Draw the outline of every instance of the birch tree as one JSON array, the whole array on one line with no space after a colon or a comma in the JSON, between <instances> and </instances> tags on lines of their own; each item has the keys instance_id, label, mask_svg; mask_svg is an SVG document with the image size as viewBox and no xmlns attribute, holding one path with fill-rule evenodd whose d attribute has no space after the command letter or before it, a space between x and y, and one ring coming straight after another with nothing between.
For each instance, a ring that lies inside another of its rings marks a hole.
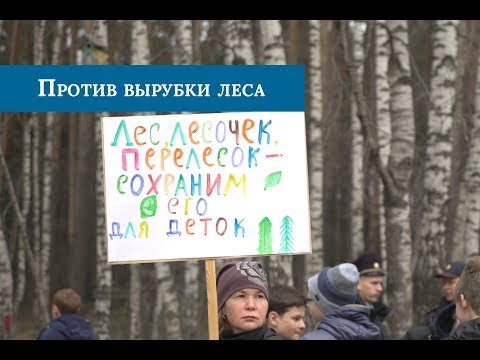
<instances>
[{"instance_id":1,"label":"birch tree","mask_svg":"<svg viewBox=\"0 0 480 360\"><path fill-rule=\"evenodd\" d=\"M168 263L159 262L155 263L156 283L156 299L153 311L152 337L158 337L158 329L160 325L159 321L163 320L167 337L181 339L181 322L179 316L179 304L176 292L173 274ZM149 47L147 25L145 20L134 20L132 23L132 64L149 64L151 56ZM139 334L139 329L141 293L141 280L138 264L129 265L131 270L130 290L131 311L136 313L131 315L130 336L131 339L138 338Z\"/></svg>"},{"instance_id":2,"label":"birch tree","mask_svg":"<svg viewBox=\"0 0 480 360\"><path fill-rule=\"evenodd\" d=\"M199 319L200 293L200 288L206 289L200 285L199 276L200 278L199 265L197 259L183 262L171 264L184 273L184 283L177 287L178 300L170 300L179 302L182 312L181 322L183 330L182 332L185 337L189 339L195 336L196 327ZM191 20L180 20L175 22L175 26L176 45L175 50L177 54L174 63L178 65L186 65L194 63L193 48L193 29ZM167 336L173 339L182 337L182 334L177 333L174 327L171 332L167 331Z\"/></svg>"},{"instance_id":3,"label":"birch tree","mask_svg":"<svg viewBox=\"0 0 480 360\"><path fill-rule=\"evenodd\" d=\"M383 182L385 193L384 199L386 212L387 250L387 258L390 268L387 280L388 297L392 305L392 311L398 311L389 315L392 335L396 337L410 326L411 299L408 295L411 288L410 266L411 250L411 240L409 222L409 211L408 187L412 170L414 147L414 132L412 91L410 81L410 68L408 54L408 42L406 21L390 21L386 23L392 34L392 55L389 68L390 101L392 124L392 135L391 150L388 165L382 163L373 125L368 113L363 91L360 74L352 63L352 41L349 37L346 24L342 23L344 37L343 41L346 52L348 69L352 82L352 88L355 98L363 134L370 150L372 159Z\"/></svg>"},{"instance_id":4,"label":"birch tree","mask_svg":"<svg viewBox=\"0 0 480 360\"><path fill-rule=\"evenodd\" d=\"M363 211L364 166L363 161L364 152L363 139L360 122L357 116L357 108L355 99L352 93L351 119L352 139L352 200L351 204L352 224L352 252L357 255L364 250L363 227L364 218ZM363 64L364 60L364 37L366 28L366 24L358 21L350 21L349 25L352 36L353 45L352 53L354 70L358 75L363 85L363 80L364 68Z\"/></svg>"},{"instance_id":5,"label":"birch tree","mask_svg":"<svg viewBox=\"0 0 480 360\"><path fill-rule=\"evenodd\" d=\"M278 20L260 20L259 24L262 36L263 50L263 55L264 63L268 65L273 65L286 64L286 55L283 40L282 41L281 27ZM280 284L292 286L293 284L292 269L292 257L283 255L270 256L268 265L269 281L271 286Z\"/></svg>"},{"instance_id":6,"label":"birch tree","mask_svg":"<svg viewBox=\"0 0 480 360\"><path fill-rule=\"evenodd\" d=\"M302 24L306 23L299 20L287 20L286 25L284 28L286 30L285 43L286 58L287 64L298 64L303 61L301 55L302 42L300 40L300 29ZM291 267L293 287L306 291L306 263L308 258L307 255L292 256L292 263ZM308 122L309 110L307 106L305 117L306 134L307 146L307 161L309 161L308 157L309 153L308 146ZM306 88L305 100L308 101L308 88ZM309 76L307 72L305 76Z\"/></svg>"},{"instance_id":7,"label":"birch tree","mask_svg":"<svg viewBox=\"0 0 480 360\"><path fill-rule=\"evenodd\" d=\"M41 164L40 160L42 157L41 153L40 140L41 136L40 125L41 123L39 114L35 111L32 115L33 119L32 124L32 191L32 225L33 231L30 239L33 244L33 252L37 258L40 255L41 243L42 200L41 187L42 182L40 172L40 168ZM34 60L35 64L43 64L45 60L45 49L43 45L46 25L46 20L40 20L34 24ZM20 292L17 292L18 296L15 302L16 303L20 304Z\"/></svg>"},{"instance_id":8,"label":"birch tree","mask_svg":"<svg viewBox=\"0 0 480 360\"><path fill-rule=\"evenodd\" d=\"M40 251L37 258L40 272L41 288L44 297L50 298L50 259L53 233L52 232L52 194L53 180L52 176L53 160L53 148L55 120L55 113L49 112L46 114L45 133L45 140L43 158L42 207L41 218L41 226ZM64 22L63 20L58 20L56 23L51 62L53 64L59 64L60 48ZM40 327L45 325L39 322Z\"/></svg>"},{"instance_id":9,"label":"birch tree","mask_svg":"<svg viewBox=\"0 0 480 360\"><path fill-rule=\"evenodd\" d=\"M377 130L377 134L380 156L382 163L387 164L390 153L391 129L390 111L389 107L390 99L390 91L387 72L390 53L390 45L386 28L385 20L377 20L375 23L375 95ZM382 263L383 268L388 272L388 264L386 250L385 209L383 200L384 196L383 183L379 181L379 233ZM386 298L383 299L388 302Z\"/></svg>"},{"instance_id":10,"label":"birch tree","mask_svg":"<svg viewBox=\"0 0 480 360\"><path fill-rule=\"evenodd\" d=\"M96 285L95 306L95 332L100 340L108 340L110 337L109 327L110 323L112 279L112 270L110 265L108 265L107 242L107 235L105 229L104 186L103 169L102 137L101 130L101 117L108 116L108 113L101 113L99 118L95 122L95 139L97 156L96 163L96 232L97 239L96 244L96 277L97 281ZM106 52L108 48L108 29L106 20L95 20L93 26L93 31L92 36L95 43Z\"/></svg>"},{"instance_id":11,"label":"birch tree","mask_svg":"<svg viewBox=\"0 0 480 360\"><path fill-rule=\"evenodd\" d=\"M260 30L262 35L263 43L263 55L264 63L271 65L286 65L286 57L285 48L282 36L282 31L280 23L278 20L260 20Z\"/></svg>"},{"instance_id":12,"label":"birch tree","mask_svg":"<svg viewBox=\"0 0 480 360\"><path fill-rule=\"evenodd\" d=\"M49 317L44 293L40 290L42 285L40 275L40 271L29 242L26 240L28 239L26 222L21 211L18 199L15 192L12 180L5 158L2 147L0 145L0 168L2 171L5 181L5 185L9 194L14 212L19 224L21 233L20 237L23 242L26 254L27 263L31 271L32 280L34 285L34 292L37 296L38 306L40 312L38 315L39 320L44 324L48 323ZM3 264L7 264L6 260L2 260ZM10 294L10 299L13 297Z\"/></svg>"},{"instance_id":13,"label":"birch tree","mask_svg":"<svg viewBox=\"0 0 480 360\"><path fill-rule=\"evenodd\" d=\"M141 283L140 264L132 264L129 266L130 274L129 305L130 307L130 326L129 339L134 340L140 338L141 326L140 319L141 321ZM132 20L131 37L131 64L149 64L150 60L147 26L145 20Z\"/></svg>"},{"instance_id":14,"label":"birch tree","mask_svg":"<svg viewBox=\"0 0 480 360\"><path fill-rule=\"evenodd\" d=\"M224 24L225 37L225 41L224 64L250 65L255 63L255 59L253 50L252 25L251 20L226 20Z\"/></svg>"},{"instance_id":15,"label":"birch tree","mask_svg":"<svg viewBox=\"0 0 480 360\"><path fill-rule=\"evenodd\" d=\"M3 320L5 316L13 312L13 306L12 302L13 296L13 286L12 271L8 248L5 236L4 234L2 214L0 212L0 314ZM9 339L9 329L5 328L5 320L0 325L0 339ZM0 20L0 37L3 31L3 20ZM0 136L2 135L0 130Z\"/></svg>"},{"instance_id":16,"label":"birch tree","mask_svg":"<svg viewBox=\"0 0 480 360\"><path fill-rule=\"evenodd\" d=\"M0 329L0 339L5 340L10 338L11 334L11 330L8 326L7 317L10 317L10 321L12 319L13 307L13 284L12 271L8 247L4 232L2 214L0 214L0 314L1 318Z\"/></svg>"},{"instance_id":17,"label":"birch tree","mask_svg":"<svg viewBox=\"0 0 480 360\"><path fill-rule=\"evenodd\" d=\"M33 112L24 127L23 142L23 190L22 215L26 220L30 213L30 207L32 207L33 217L33 225L32 232L33 244L39 244L40 230L39 217L40 219L40 193L38 184L40 180L38 175L39 167L38 159L39 157L39 124L40 120L37 112ZM25 251L22 240L18 245L18 250L16 253L16 276L13 306L13 310L15 318L19 307L24 297L26 276ZM33 25L33 63L36 65L42 65L45 54L44 41L46 20L36 20ZM32 204L32 189L33 191L33 207Z\"/></svg>"},{"instance_id":18,"label":"birch tree","mask_svg":"<svg viewBox=\"0 0 480 360\"><path fill-rule=\"evenodd\" d=\"M479 253L480 215L480 173L478 170L480 167L480 61L478 61L474 103L475 110L473 116L470 137L469 149L467 157L466 166L461 180L459 194L459 202L455 220L454 239L454 243L460 245L453 248L452 259L462 259L474 253Z\"/></svg>"},{"instance_id":19,"label":"birch tree","mask_svg":"<svg viewBox=\"0 0 480 360\"><path fill-rule=\"evenodd\" d=\"M425 169L423 212L421 223L420 236L416 243L417 248L414 254L415 278L414 301L416 305L415 310L415 318L418 322L436 302L438 297L438 290L435 283L431 281L433 275L438 272L445 263L445 246L446 226L449 195L449 187L451 175L451 160L452 146L451 135L453 116L453 107L455 99L456 64L457 46L457 20L438 20L434 22L433 39L433 57L431 87L431 102L428 119L427 142Z\"/></svg>"},{"instance_id":20,"label":"birch tree","mask_svg":"<svg viewBox=\"0 0 480 360\"><path fill-rule=\"evenodd\" d=\"M226 20L222 22L222 27L224 34L224 64L243 65L250 65L255 64L255 58L253 37L252 33L253 29L253 25L251 20ZM216 268L219 269L227 262L226 259L216 259Z\"/></svg>"},{"instance_id":21,"label":"birch tree","mask_svg":"<svg viewBox=\"0 0 480 360\"><path fill-rule=\"evenodd\" d=\"M31 180L32 176L31 172L32 132L32 127L33 121L39 121L32 113L32 116L27 119L23 129L23 141L22 182L23 191L22 206L22 216L26 219L28 219L31 202L31 187L32 185ZM25 256L23 244L23 241L19 241L17 250L12 254L16 259L16 267L15 296L13 302L13 306L14 314L16 314L24 295L25 289L26 272L25 265Z\"/></svg>"},{"instance_id":22,"label":"birch tree","mask_svg":"<svg viewBox=\"0 0 480 360\"><path fill-rule=\"evenodd\" d=\"M323 153L322 130L322 83L321 50L321 20L308 20L308 27L309 48L308 57L308 69L309 88L308 99L310 103L310 108L307 137L308 144L309 174L311 231L312 253L307 262L307 277L313 276L316 273L323 267Z\"/></svg>"},{"instance_id":23,"label":"birch tree","mask_svg":"<svg viewBox=\"0 0 480 360\"><path fill-rule=\"evenodd\" d=\"M390 91L391 139L391 151L389 155L387 171L389 178L384 178L384 201L386 221L386 233L387 259L389 266L389 271L387 277L387 295L392 312L387 318L391 333L393 338L398 338L411 326L412 312L412 298L411 265L412 245L410 225L410 209L409 186L413 167L414 145L414 123L413 102L408 44L408 26L406 20L388 20L386 24L391 34L391 55L388 76Z\"/></svg>"}]
</instances>

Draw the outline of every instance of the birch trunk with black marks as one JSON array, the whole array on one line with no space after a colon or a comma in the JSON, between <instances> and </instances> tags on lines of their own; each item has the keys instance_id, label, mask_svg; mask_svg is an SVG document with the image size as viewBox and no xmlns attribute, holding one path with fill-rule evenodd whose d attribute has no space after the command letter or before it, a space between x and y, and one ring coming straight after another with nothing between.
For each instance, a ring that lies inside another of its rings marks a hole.
<instances>
[{"instance_id":1,"label":"birch trunk with black marks","mask_svg":"<svg viewBox=\"0 0 480 360\"><path fill-rule=\"evenodd\" d=\"M251 20L225 20L224 24L225 38L224 64L251 65L255 63L255 60L253 48L252 27Z\"/></svg>"},{"instance_id":2,"label":"birch trunk with black marks","mask_svg":"<svg viewBox=\"0 0 480 360\"><path fill-rule=\"evenodd\" d=\"M390 53L390 45L385 20L377 20L375 24L375 93L377 130L377 134L380 156L382 163L387 164L390 153L391 131L390 108L390 89L388 81L388 65ZM379 233L382 264L383 268L388 272L388 264L386 250L386 235L384 197L384 192L383 183L379 181ZM389 301L385 297L384 301Z\"/></svg>"},{"instance_id":3,"label":"birch trunk with black marks","mask_svg":"<svg viewBox=\"0 0 480 360\"><path fill-rule=\"evenodd\" d=\"M264 63L268 65L277 65L286 64L286 55L281 30L280 22L277 20L260 20L259 24L262 37ZM269 258L268 266L267 270L269 275L269 282L270 286L279 285L293 286L292 267L292 255L274 255Z\"/></svg>"},{"instance_id":4,"label":"birch trunk with black marks","mask_svg":"<svg viewBox=\"0 0 480 360\"><path fill-rule=\"evenodd\" d=\"M130 307L130 325L129 338L132 340L140 339L141 333L141 293L142 285L140 268L141 264L132 264L129 266L130 274L129 305ZM145 65L150 63L150 56L148 38L147 25L145 20L132 20L131 37L131 63L137 65Z\"/></svg>"},{"instance_id":5,"label":"birch trunk with black marks","mask_svg":"<svg viewBox=\"0 0 480 360\"><path fill-rule=\"evenodd\" d=\"M414 276L415 290L414 288L415 321L419 322L428 310L435 305L438 300L438 291L436 283L432 281L432 276L439 271L441 267L445 265L445 243L451 169L452 140L451 135L453 116L453 107L455 100L456 64L457 48L457 20L438 20L434 22L433 39L433 57L431 87L431 107L429 111L427 137L427 141L424 188L423 212L419 237L417 243L419 252L413 254L415 270Z\"/></svg>"},{"instance_id":6,"label":"birch trunk with black marks","mask_svg":"<svg viewBox=\"0 0 480 360\"><path fill-rule=\"evenodd\" d=\"M392 311L387 318L392 338L396 339L403 335L412 324L412 268L411 264L412 244L410 225L410 207L409 186L413 168L413 163L415 136L412 89L408 42L408 26L406 20L388 20L386 24L391 34L391 55L388 78L390 87L391 145L391 150L389 155L387 171L391 177L391 181L384 185L384 200L386 223L386 233L387 261L389 265L389 271L387 275L387 297Z\"/></svg>"},{"instance_id":7,"label":"birch trunk with black marks","mask_svg":"<svg viewBox=\"0 0 480 360\"><path fill-rule=\"evenodd\" d=\"M52 230L52 212L53 207L52 200L52 194L53 180L52 176L53 162L53 147L55 128L55 113L46 112L45 135L45 140L43 158L43 168L41 225L40 252L38 256L41 284L41 290L44 297L48 299L50 296L50 264L52 240L53 235ZM59 64L61 40L63 31L64 21L59 19L56 24L52 53L51 64ZM45 325L39 321L38 326L40 327ZM36 313L34 308L34 318L37 318ZM40 315L44 312L40 310Z\"/></svg>"},{"instance_id":8,"label":"birch trunk with black marks","mask_svg":"<svg viewBox=\"0 0 480 360\"><path fill-rule=\"evenodd\" d=\"M365 246L363 226L364 218L364 204L363 200L364 186L364 166L363 162L364 152L363 136L361 130L361 125L357 115L358 111L353 93L351 96L352 103L351 110L352 151L352 175L351 184L352 188L351 209L352 219L351 223L352 229L352 253L357 255L363 251ZM363 87L364 61L364 38L366 27L365 23L357 21L349 21L349 28L352 35L353 46L352 53L354 70L359 78Z\"/></svg>"},{"instance_id":9,"label":"birch trunk with black marks","mask_svg":"<svg viewBox=\"0 0 480 360\"><path fill-rule=\"evenodd\" d=\"M378 142L372 120L369 116L359 73L352 64L351 56L353 40L349 39L346 23L342 23L344 37L343 42L346 50L348 68L352 83L352 88L357 102L358 114L362 127L363 133L375 165L383 182L385 193L385 197L387 241L387 253L390 269L387 277L389 296L389 300L395 304L392 308L400 313L388 315L396 320L390 320L392 337L396 337L410 326L411 317L405 316L405 312L411 311L411 297L407 296L411 285L410 270L411 240L409 222L409 206L408 191L413 162L414 144L414 132L412 91L410 83L410 68L408 54L408 39L406 33L406 21L393 21L387 26L396 34L392 39L392 59L389 70L391 120L392 124L392 134L391 151L387 168L381 161Z\"/></svg>"},{"instance_id":10,"label":"birch trunk with black marks","mask_svg":"<svg viewBox=\"0 0 480 360\"><path fill-rule=\"evenodd\" d=\"M198 259L188 261L171 263L170 267L182 276L178 277L183 279L183 284L177 284L176 288L177 292L177 299L172 301L178 301L181 310L178 319L181 325L181 334L178 334L175 324L177 322L171 324L172 329L167 332L167 336L172 339L181 338L191 339L196 338L198 330L197 328L198 324L200 311L199 308L201 304L199 296L201 288L205 289L205 283L200 284L199 279L200 275ZM177 45L176 48L177 55L175 59L175 64L180 65L194 64L193 49L193 29L191 20L174 21L176 26L175 32ZM177 311L177 309L173 308L169 312ZM206 290L202 292L205 294ZM206 309L201 310L206 311Z\"/></svg>"},{"instance_id":11,"label":"birch trunk with black marks","mask_svg":"<svg viewBox=\"0 0 480 360\"><path fill-rule=\"evenodd\" d=\"M308 65L307 69L308 73L309 85L308 100L310 103L310 109L307 133L309 168L309 176L310 180L309 185L311 241L312 247L312 254L307 259L306 273L307 277L312 276L320 271L324 264L323 261L323 159L322 122L322 112L323 108L322 99L322 86L321 41L321 20L308 20L308 37L309 41L308 52Z\"/></svg>"},{"instance_id":12,"label":"birch trunk with black marks","mask_svg":"<svg viewBox=\"0 0 480 360\"><path fill-rule=\"evenodd\" d=\"M0 145L0 169L2 170L6 188L12 204L15 215L17 217L21 233L20 237L23 242L23 245L25 249L27 263L31 272L32 279L34 286L34 292L37 297L39 312L38 319L45 325L49 320L49 311L47 308L47 302L41 289L42 283L41 285L40 271L29 242L25 239L28 239L26 220L23 218L18 199L16 195L12 180L5 158L2 147Z\"/></svg>"},{"instance_id":13,"label":"birch trunk with black marks","mask_svg":"<svg viewBox=\"0 0 480 360\"><path fill-rule=\"evenodd\" d=\"M459 194L459 202L455 221L454 242L459 247L454 247L451 258L454 259L463 259L471 255L480 251L479 243L480 235L480 168L480 55L477 66L477 73L474 102L474 112L470 134L468 155L464 172L461 180Z\"/></svg>"},{"instance_id":14,"label":"birch trunk with black marks","mask_svg":"<svg viewBox=\"0 0 480 360\"><path fill-rule=\"evenodd\" d=\"M35 257L36 267L40 268L40 255L42 231L42 193L41 191L42 181L40 168L42 155L41 154L41 125L43 125L40 119L39 113L34 112L32 115L32 132L33 136L32 141L32 223L32 232L30 242L32 243L33 253ZM37 64L43 64L45 61L45 50L43 45L46 26L46 20L40 20L34 24L34 37L35 41L34 48L34 58ZM38 306L34 299L34 309ZM44 324L37 324L40 326L46 325Z\"/></svg>"},{"instance_id":15,"label":"birch trunk with black marks","mask_svg":"<svg viewBox=\"0 0 480 360\"><path fill-rule=\"evenodd\" d=\"M8 246L4 233L2 214L0 214L0 317L1 315L0 324L0 339L3 340L11 339L12 334L7 322L5 320L9 315L12 320L13 306L13 284L12 271Z\"/></svg>"},{"instance_id":16,"label":"birch trunk with black marks","mask_svg":"<svg viewBox=\"0 0 480 360\"><path fill-rule=\"evenodd\" d=\"M102 138L101 127L101 118L109 115L106 113L100 113L98 119L95 119L95 139L97 159L96 166L96 238L96 278L95 309L95 332L99 340L108 340L110 337L110 323L112 287L112 271L111 267L108 263L106 226L105 219L104 185L103 168ZM108 51L108 29L106 20L94 20L92 35L96 43L104 47L104 51Z\"/></svg>"}]
</instances>

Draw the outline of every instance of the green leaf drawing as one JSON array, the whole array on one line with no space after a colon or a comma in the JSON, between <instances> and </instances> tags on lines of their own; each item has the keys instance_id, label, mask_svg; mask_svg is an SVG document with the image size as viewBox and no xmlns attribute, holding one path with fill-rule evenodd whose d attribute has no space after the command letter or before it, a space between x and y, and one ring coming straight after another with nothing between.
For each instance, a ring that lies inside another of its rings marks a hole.
<instances>
[{"instance_id":1,"label":"green leaf drawing","mask_svg":"<svg viewBox=\"0 0 480 360\"><path fill-rule=\"evenodd\" d=\"M265 190L270 187L272 187L278 185L281 179L282 171L278 171L276 172L270 173L265 179L265 185L264 190Z\"/></svg>"},{"instance_id":2,"label":"green leaf drawing","mask_svg":"<svg viewBox=\"0 0 480 360\"><path fill-rule=\"evenodd\" d=\"M264 217L259 224L259 241L257 251L258 254L273 254L272 239L272 223L268 217Z\"/></svg>"},{"instance_id":3,"label":"green leaf drawing","mask_svg":"<svg viewBox=\"0 0 480 360\"><path fill-rule=\"evenodd\" d=\"M154 216L156 213L157 206L157 202L156 195L150 195L152 196L145 197L142 201L140 205L140 208L141 218L148 218Z\"/></svg>"},{"instance_id":4,"label":"green leaf drawing","mask_svg":"<svg viewBox=\"0 0 480 360\"><path fill-rule=\"evenodd\" d=\"M281 226L281 235L280 248L279 253L290 253L294 252L293 239L293 221L290 216L286 216L282 219Z\"/></svg>"}]
</instances>

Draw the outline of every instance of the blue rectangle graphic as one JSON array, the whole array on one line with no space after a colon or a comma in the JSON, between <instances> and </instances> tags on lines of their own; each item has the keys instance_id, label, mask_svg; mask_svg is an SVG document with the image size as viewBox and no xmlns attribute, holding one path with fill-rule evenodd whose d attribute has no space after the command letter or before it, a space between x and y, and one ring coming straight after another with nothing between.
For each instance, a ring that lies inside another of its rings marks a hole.
<instances>
[{"instance_id":1,"label":"blue rectangle graphic","mask_svg":"<svg viewBox=\"0 0 480 360\"><path fill-rule=\"evenodd\" d=\"M150 111L154 112L253 111L304 111L305 70L303 65L0 65L0 112L45 112L49 111L70 112L127 112Z\"/></svg>"}]
</instances>

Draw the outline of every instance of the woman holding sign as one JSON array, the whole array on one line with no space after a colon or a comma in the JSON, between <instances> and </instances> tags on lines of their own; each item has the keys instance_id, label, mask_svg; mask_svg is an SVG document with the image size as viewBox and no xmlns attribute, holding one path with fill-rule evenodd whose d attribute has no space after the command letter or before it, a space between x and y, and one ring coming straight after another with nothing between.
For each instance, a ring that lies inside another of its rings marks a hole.
<instances>
[{"instance_id":1,"label":"woman holding sign","mask_svg":"<svg viewBox=\"0 0 480 360\"><path fill-rule=\"evenodd\" d=\"M243 261L241 262L231 262L224 265L217 275L217 289L219 317L219 336L220 340L255 340L282 339L273 330L268 327L266 319L269 297L267 274L258 262L254 261Z\"/></svg>"}]
</instances>

